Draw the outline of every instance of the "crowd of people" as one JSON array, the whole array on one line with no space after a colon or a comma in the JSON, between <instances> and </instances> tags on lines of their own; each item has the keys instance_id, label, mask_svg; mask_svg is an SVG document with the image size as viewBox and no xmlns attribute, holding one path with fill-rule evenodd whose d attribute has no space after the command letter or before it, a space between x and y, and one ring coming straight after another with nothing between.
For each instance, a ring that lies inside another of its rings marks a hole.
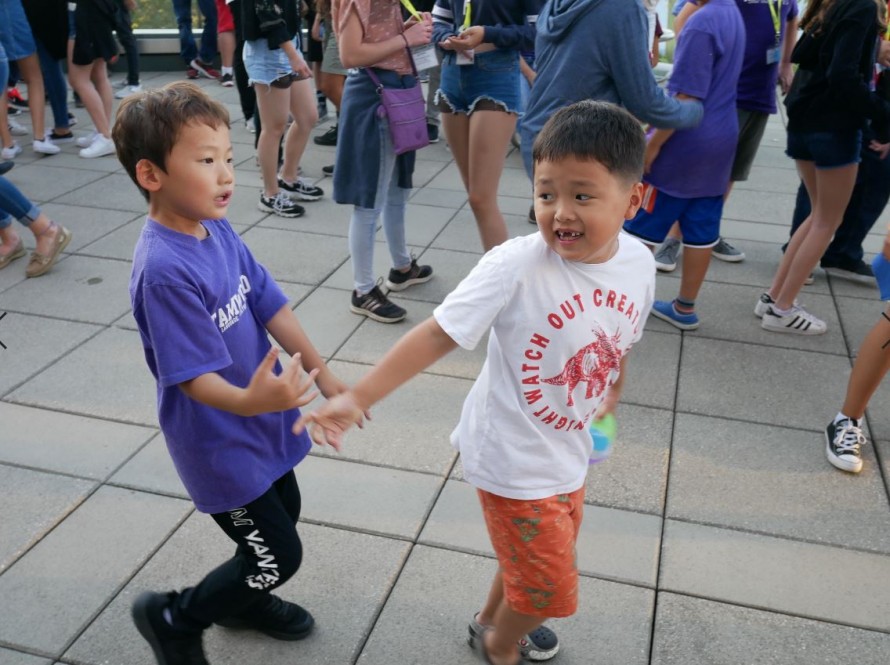
<instances>
[{"instance_id":1,"label":"crowd of people","mask_svg":"<svg viewBox=\"0 0 890 665\"><path fill-rule=\"evenodd\" d=\"M177 469L193 501L238 545L235 556L182 593L144 593L133 606L134 620L161 663L205 663L200 636L212 623L258 629L279 639L301 639L313 629L311 613L270 593L298 570L303 550L295 528L302 502L293 469L314 441L339 447L348 428L363 423L373 405L456 347L471 349L489 332L487 359L452 436L469 482L476 486L499 566L486 601L469 622L469 642L487 664L506 665L555 657L560 643L544 619L571 615L577 607L577 575L572 556L581 519L590 442L586 426L614 409L621 395L628 353L641 336L648 313L685 332L702 325L696 305L712 257L739 262L745 254L721 236L722 210L735 182L746 181L781 90L788 118L786 151L802 179L790 235L768 290L752 296L754 313L768 333L819 335L829 326L797 300L818 266L837 277L875 286L890 301L890 232L874 262L865 262L862 244L890 197L890 32L884 0L810 0L801 12L796 0L682 0L674 4L676 49L669 82L662 88L653 75L661 29L655 0L329 0L198 0L205 22L200 46L193 39L191 0L173 0L186 74L237 87L246 127L255 132L261 211L291 219L326 193L301 175L300 163L317 119L336 112L337 120L315 143L336 146L332 199L351 208L348 239L353 276L350 311L382 323L402 322L407 312L387 296L434 278L407 248L405 218L417 151L444 134L462 180L485 256L428 319L406 334L352 389L333 375L304 332L280 289L224 218L234 190L228 111L195 86L179 83L143 91L131 25L132 0L78 0L75 10L28 12L36 0L0 0L0 81L8 82L7 60L27 88L34 152L53 156L73 136L61 61L67 57L68 81L89 114L94 130L78 139L84 159L116 155L148 203L148 219L136 249L130 293L148 364L158 384L159 420ZM862 470L863 412L890 367L890 307L865 338L851 373L845 403L824 430L827 461L848 473ZM32 278L50 271L72 233L49 219L0 173L0 270L26 253L11 219L27 225L37 242L26 272ZM511 141L519 145L533 203L528 216L540 232L511 240L498 203L499 184ZM24 128L0 107L3 160L15 159ZM675 270L682 250L682 275L675 299L654 299L655 272ZM375 234L381 220L392 263L385 281L373 266ZM119 57L115 31L128 54L128 75L114 95L107 64ZM329 401L309 415L298 412L314 398L313 385ZM267 333L292 357L283 370ZM53 110L53 128L45 128L45 97ZM113 96L124 100L114 115Z\"/></svg>"}]
</instances>

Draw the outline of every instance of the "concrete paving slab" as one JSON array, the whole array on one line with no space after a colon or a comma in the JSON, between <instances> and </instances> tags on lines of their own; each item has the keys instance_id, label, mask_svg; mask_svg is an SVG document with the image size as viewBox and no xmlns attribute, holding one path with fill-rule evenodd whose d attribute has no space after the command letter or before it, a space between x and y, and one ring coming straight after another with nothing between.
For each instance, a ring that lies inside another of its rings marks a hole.
<instances>
[{"instance_id":1,"label":"concrete paving slab","mask_svg":"<svg viewBox=\"0 0 890 665\"><path fill-rule=\"evenodd\" d=\"M795 162L784 153L785 146L780 144L775 144L771 142L766 144L761 144L757 154L754 169L756 170L762 167L770 167L779 168L796 171Z\"/></svg>"},{"instance_id":2,"label":"concrete paving slab","mask_svg":"<svg viewBox=\"0 0 890 665\"><path fill-rule=\"evenodd\" d=\"M872 435L877 439L890 441L890 413L885 406L890 403L890 381L884 380L878 388L873 396L869 407L866 412Z\"/></svg>"},{"instance_id":3,"label":"concrete paving slab","mask_svg":"<svg viewBox=\"0 0 890 665\"><path fill-rule=\"evenodd\" d=\"M322 282L326 286L351 292L355 287L352 262L348 257L338 264L331 262L331 267L336 269ZM393 264L384 235L378 227L374 248L373 266L376 279L385 279ZM422 264L425 248L418 245L412 245L409 236L408 247L409 253L414 254ZM346 247L348 255L348 243L345 239L331 239L333 245ZM430 281L434 282L438 280L440 270L447 270L447 266L434 266L434 278ZM413 286L407 292L423 288L430 288L430 283ZM390 294L395 303L403 296L405 292ZM348 310L349 302L347 298L346 305ZM381 288L386 289L381 283Z\"/></svg>"},{"instance_id":4,"label":"concrete paving slab","mask_svg":"<svg viewBox=\"0 0 890 665\"><path fill-rule=\"evenodd\" d=\"M583 574L653 587L655 586L661 523L660 517L587 505L577 545L578 570ZM463 481L448 480L422 532L418 542L429 545L460 550L487 556L494 556L478 501L476 489Z\"/></svg>"},{"instance_id":5,"label":"concrete paving slab","mask_svg":"<svg viewBox=\"0 0 890 665\"><path fill-rule=\"evenodd\" d=\"M457 209L464 205L467 201L467 194L463 191L459 191L426 187L419 190L415 190L410 200L412 203L424 205Z\"/></svg>"},{"instance_id":6,"label":"concrete paving slab","mask_svg":"<svg viewBox=\"0 0 890 665\"><path fill-rule=\"evenodd\" d=\"M317 522L348 527L381 535L389 535L412 539L420 532L424 517L438 494L442 479L428 474L413 473L396 469L387 469L311 455L297 466L297 475L303 497L302 518Z\"/></svg>"},{"instance_id":7,"label":"concrete paving slab","mask_svg":"<svg viewBox=\"0 0 890 665\"><path fill-rule=\"evenodd\" d=\"M18 165L5 176L33 202L41 204L78 189L107 176L101 172L89 170L78 170L54 166L51 161L47 163L42 160L29 164Z\"/></svg>"},{"instance_id":8,"label":"concrete paving slab","mask_svg":"<svg viewBox=\"0 0 890 665\"><path fill-rule=\"evenodd\" d=\"M128 176L118 173L113 173L105 178L93 182L57 198L53 202L65 205L73 205L125 211L131 211L135 213L146 214L146 202ZM120 166L115 158L114 163Z\"/></svg>"},{"instance_id":9,"label":"concrete paving slab","mask_svg":"<svg viewBox=\"0 0 890 665\"><path fill-rule=\"evenodd\" d=\"M792 164L792 168L772 166L758 165L752 169L748 180L734 183L733 195L742 195L742 191L761 192L772 192L786 194L790 192L795 193L800 183L799 177Z\"/></svg>"},{"instance_id":10,"label":"concrete paving slab","mask_svg":"<svg viewBox=\"0 0 890 665\"><path fill-rule=\"evenodd\" d=\"M876 284L861 284L837 277L829 275L828 278L830 281L833 292L839 303L848 298L861 298L873 302L878 306L880 296ZM871 256L868 259L870 265Z\"/></svg>"},{"instance_id":11,"label":"concrete paving slab","mask_svg":"<svg viewBox=\"0 0 890 665\"><path fill-rule=\"evenodd\" d=\"M188 499L190 499L176 471L166 445L163 433L159 433L108 480L110 484Z\"/></svg>"},{"instance_id":12,"label":"concrete paving slab","mask_svg":"<svg viewBox=\"0 0 890 665\"><path fill-rule=\"evenodd\" d=\"M592 466L587 476L585 501L593 504L659 515L663 514L672 432L673 416L670 411L620 403L616 413L618 430L611 455L608 460Z\"/></svg>"},{"instance_id":13,"label":"concrete paving slab","mask_svg":"<svg viewBox=\"0 0 890 665\"><path fill-rule=\"evenodd\" d=\"M125 422L156 427L157 422L155 382L146 366L138 333L117 328L108 328L6 397L8 401L73 413L108 418Z\"/></svg>"},{"instance_id":14,"label":"concrete paving slab","mask_svg":"<svg viewBox=\"0 0 890 665\"><path fill-rule=\"evenodd\" d=\"M423 284L417 285L398 293L398 296L407 300L418 300L438 304L442 302L447 295L457 287L461 280L465 278L478 262L482 255L438 249L430 249L423 252L419 260L432 266L434 270L434 276L432 280Z\"/></svg>"},{"instance_id":15,"label":"concrete paving slab","mask_svg":"<svg viewBox=\"0 0 890 665\"><path fill-rule=\"evenodd\" d=\"M348 249L345 243L318 235L254 227L241 236L257 259L266 266L275 278L293 282L312 284L324 281L334 269L348 258Z\"/></svg>"},{"instance_id":16,"label":"concrete paving slab","mask_svg":"<svg viewBox=\"0 0 890 665\"><path fill-rule=\"evenodd\" d=\"M342 291L320 286L296 307L295 312L309 338L323 357L330 358L363 322L364 317L358 317L348 310L348 295Z\"/></svg>"},{"instance_id":17,"label":"concrete paving slab","mask_svg":"<svg viewBox=\"0 0 890 665\"><path fill-rule=\"evenodd\" d=\"M0 577L0 593L5 600L0 606L0 639L6 643L57 655L83 628L191 509L190 504L181 500L112 488L101 488L67 519Z\"/></svg>"},{"instance_id":18,"label":"concrete paving slab","mask_svg":"<svg viewBox=\"0 0 890 665\"><path fill-rule=\"evenodd\" d=\"M0 360L2 367L0 374L0 396L51 364L98 331L100 327L94 325L17 313L7 313L0 323L0 337L7 349L0 348ZM40 339L40 345L35 345L29 341Z\"/></svg>"},{"instance_id":19,"label":"concrete paving slab","mask_svg":"<svg viewBox=\"0 0 890 665\"><path fill-rule=\"evenodd\" d=\"M63 148L61 153L56 154L50 159L39 158L22 160L22 156L27 156L28 150L22 155L16 157L16 166L36 162L40 165L50 165L55 168L64 168L74 171L83 170L108 174L115 172L122 171L121 165L116 158L112 157L93 159L80 158L78 154L79 148L72 146L59 146ZM87 134L86 128L92 123L87 119L77 126L74 133L79 138ZM83 126L84 131L77 131Z\"/></svg>"},{"instance_id":20,"label":"concrete paving slab","mask_svg":"<svg viewBox=\"0 0 890 665\"><path fill-rule=\"evenodd\" d=\"M132 260L135 246L141 234L144 224L144 217L139 217L123 225L81 248L77 253L84 256L99 257L128 261Z\"/></svg>"},{"instance_id":21,"label":"concrete paving slab","mask_svg":"<svg viewBox=\"0 0 890 665\"><path fill-rule=\"evenodd\" d=\"M793 214L795 199L795 192L789 193L764 192L762 191L746 196L739 191L737 196L730 196L724 208L724 218L730 219L765 223L780 226L787 236Z\"/></svg>"},{"instance_id":22,"label":"concrete paving slab","mask_svg":"<svg viewBox=\"0 0 890 665\"><path fill-rule=\"evenodd\" d=\"M58 267L65 281L65 289L59 288L58 280L29 279L0 294L0 309L67 319L88 323L109 324L131 309L126 286L131 272L131 266L129 262L91 257L71 256Z\"/></svg>"},{"instance_id":23,"label":"concrete paving slab","mask_svg":"<svg viewBox=\"0 0 890 665\"><path fill-rule=\"evenodd\" d=\"M865 469L858 475L840 473L825 460L823 434L678 413L674 432L670 474L671 482L667 510L668 517L720 525L890 554L890 514L887 495L870 446L863 450ZM850 505L856 505L857 519L850 520Z\"/></svg>"},{"instance_id":24,"label":"concrete paving slab","mask_svg":"<svg viewBox=\"0 0 890 665\"><path fill-rule=\"evenodd\" d=\"M724 211L724 216L721 222L721 232L738 244L750 242L759 242L774 243L777 248L781 247L788 239L788 233L790 226L790 222L786 225L765 222L756 220L736 219L728 216L728 212ZM817 275L821 272L817 270Z\"/></svg>"},{"instance_id":25,"label":"concrete paving slab","mask_svg":"<svg viewBox=\"0 0 890 665\"><path fill-rule=\"evenodd\" d=\"M846 378L838 382L837 377L847 377L850 367L849 359L843 357L806 351L720 341L687 336L684 341L677 407L680 411L818 431L824 426L826 405L841 404L846 386ZM801 400L798 395L802 385L807 387L807 399ZM801 348L810 341L801 339Z\"/></svg>"},{"instance_id":26,"label":"concrete paving slab","mask_svg":"<svg viewBox=\"0 0 890 665\"><path fill-rule=\"evenodd\" d=\"M9 649L0 648L0 662L3 665L51 665L52 661L45 658Z\"/></svg>"},{"instance_id":27,"label":"concrete paving slab","mask_svg":"<svg viewBox=\"0 0 890 665\"><path fill-rule=\"evenodd\" d=\"M340 665L353 662L400 570L408 549L409 543L336 529L301 523L299 530L306 554L299 573L278 592L284 599L307 606L317 621L313 634L299 642L281 642L252 631L232 631L216 627L209 629L204 641L209 660L216 665L260 665L295 662L317 665ZM151 651L130 620L130 606L137 595L145 590L164 590L192 585L203 575L232 554L231 543L208 516L194 514L113 601L65 655L65 660L81 665L128 665L151 662Z\"/></svg>"},{"instance_id":28,"label":"concrete paving slab","mask_svg":"<svg viewBox=\"0 0 890 665\"><path fill-rule=\"evenodd\" d=\"M858 353L861 344L867 334L878 321L883 320L881 315L887 308L876 299L864 299L843 297L836 300L840 320L842 324L845 339L849 345L851 356L855 357Z\"/></svg>"},{"instance_id":29,"label":"concrete paving slab","mask_svg":"<svg viewBox=\"0 0 890 665\"><path fill-rule=\"evenodd\" d=\"M663 541L660 589L842 624L887 632L890 627L890 557L820 545L811 544L699 525L667 520Z\"/></svg>"},{"instance_id":30,"label":"concrete paving slab","mask_svg":"<svg viewBox=\"0 0 890 665\"><path fill-rule=\"evenodd\" d=\"M828 623L815 621L663 592L658 595L651 663L655 665L686 665L690 663L707 663L711 665L751 665L765 663L772 665L836 665L840 663L856 663L860 665L884 665L890 650L890 635Z\"/></svg>"},{"instance_id":31,"label":"concrete paving slab","mask_svg":"<svg viewBox=\"0 0 890 665\"><path fill-rule=\"evenodd\" d=\"M139 427L0 402L0 420L3 424L3 435L0 439L0 462L3 462L99 480L103 480L151 437L155 430Z\"/></svg>"},{"instance_id":32,"label":"concrete paving slab","mask_svg":"<svg viewBox=\"0 0 890 665\"><path fill-rule=\"evenodd\" d=\"M338 360L374 365L394 343L411 328L430 316L434 308L433 303L400 301L396 297L393 301L408 308L408 316L404 323L397 325L377 323L369 320L362 324L343 347L334 356ZM472 352L458 349L450 353L426 370L429 373L475 380L485 360L487 344L487 335Z\"/></svg>"},{"instance_id":33,"label":"concrete paving slab","mask_svg":"<svg viewBox=\"0 0 890 665\"><path fill-rule=\"evenodd\" d=\"M629 356L627 372L622 398L623 403L670 409L674 407L678 373L680 364L681 339L679 335L646 330L640 342L635 345Z\"/></svg>"},{"instance_id":34,"label":"concrete paving slab","mask_svg":"<svg viewBox=\"0 0 890 665\"><path fill-rule=\"evenodd\" d=\"M79 505L95 486L97 482L66 477L15 467L0 465L0 484L4 489L4 520L0 521L0 575L20 556Z\"/></svg>"},{"instance_id":35,"label":"concrete paving slab","mask_svg":"<svg viewBox=\"0 0 890 665\"><path fill-rule=\"evenodd\" d=\"M433 243L433 248L451 250L458 252L466 252L476 255L478 260L484 253L475 219L471 211L465 207L460 210ZM528 223L527 210L522 214L504 214L509 238L528 235L537 232L537 226Z\"/></svg>"},{"instance_id":36,"label":"concrete paving slab","mask_svg":"<svg viewBox=\"0 0 890 665\"><path fill-rule=\"evenodd\" d=\"M40 206L42 210L52 219L66 226L72 233L72 239L66 251L75 254L81 253L90 254L82 250L88 245L112 232L125 226L129 221L144 219L144 210L141 215L130 211L120 211L52 203ZM109 257L132 260L132 246L128 255ZM25 238L26 246L33 246L33 238Z\"/></svg>"},{"instance_id":37,"label":"concrete paving slab","mask_svg":"<svg viewBox=\"0 0 890 665\"><path fill-rule=\"evenodd\" d=\"M390 665L394 663L429 663L429 654L434 654L437 661L465 665L480 662L466 642L467 623L483 602L495 570L495 562L481 557L418 546L413 550L406 566L358 661L362 665ZM574 617L547 622L558 634L561 646L557 661L567 665L588 665L593 662L632 665L648 663L648 658L653 592L639 588L583 577L579 585L579 610ZM592 625L609 625L608 636L602 631L592 629Z\"/></svg>"},{"instance_id":38,"label":"concrete paving slab","mask_svg":"<svg viewBox=\"0 0 890 665\"><path fill-rule=\"evenodd\" d=\"M326 447L315 447L313 453L323 456L444 476L451 469L457 454L450 444L449 436L458 421L463 401L472 384L468 379L458 379L421 373L408 386L392 394L373 408L373 420L362 430L354 430L350 433L341 455ZM337 376L351 385L368 371L368 366L334 361L330 366ZM316 408L323 398L319 398L316 402L308 406L308 411Z\"/></svg>"}]
</instances>

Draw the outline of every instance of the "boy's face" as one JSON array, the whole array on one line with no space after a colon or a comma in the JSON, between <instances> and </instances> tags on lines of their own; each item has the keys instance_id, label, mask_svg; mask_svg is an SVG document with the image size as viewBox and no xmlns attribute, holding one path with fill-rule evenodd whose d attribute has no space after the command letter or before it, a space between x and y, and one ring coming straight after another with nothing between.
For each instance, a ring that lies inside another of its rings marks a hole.
<instances>
[{"instance_id":1,"label":"boy's face","mask_svg":"<svg viewBox=\"0 0 890 665\"><path fill-rule=\"evenodd\" d=\"M641 204L642 186L640 182L630 183L614 175L601 163L569 157L555 162L545 161L536 163L534 177L534 207L539 229L547 245L567 261L589 263L600 263L610 259L617 247L617 236L626 220L633 218Z\"/></svg>"},{"instance_id":2,"label":"boy's face","mask_svg":"<svg viewBox=\"0 0 890 665\"><path fill-rule=\"evenodd\" d=\"M188 227L206 219L215 219L225 217L234 188L234 171L231 145L228 127L222 124L215 128L203 123L190 123L182 128L166 161L166 173L155 167L154 171L158 184L152 190L152 215L160 222L173 228Z\"/></svg>"}]
</instances>

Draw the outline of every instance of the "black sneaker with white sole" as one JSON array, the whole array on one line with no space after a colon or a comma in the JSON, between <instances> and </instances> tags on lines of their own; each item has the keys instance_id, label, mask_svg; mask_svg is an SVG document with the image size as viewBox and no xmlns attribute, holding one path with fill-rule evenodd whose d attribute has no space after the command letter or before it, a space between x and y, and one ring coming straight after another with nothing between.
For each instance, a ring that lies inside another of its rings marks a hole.
<instances>
[{"instance_id":1,"label":"black sneaker with white sole","mask_svg":"<svg viewBox=\"0 0 890 665\"><path fill-rule=\"evenodd\" d=\"M821 267L831 276L860 284L872 286L876 284L875 276L871 266L864 261L861 260L855 263L833 265L822 263Z\"/></svg>"},{"instance_id":2,"label":"black sneaker with white sole","mask_svg":"<svg viewBox=\"0 0 890 665\"><path fill-rule=\"evenodd\" d=\"M273 594L269 594L250 606L247 610L237 615L215 621L217 625L236 630L243 629L256 630L276 639L288 641L302 640L310 634L315 624L314 619L310 613L299 605L284 600Z\"/></svg>"},{"instance_id":3,"label":"black sneaker with white sole","mask_svg":"<svg viewBox=\"0 0 890 665\"><path fill-rule=\"evenodd\" d=\"M433 269L428 265L418 265L416 258L412 257L411 265L406 273L395 269L390 269L388 277L385 283L386 287L392 291L402 291L413 285L424 283L430 280L433 275Z\"/></svg>"},{"instance_id":4,"label":"black sneaker with white sole","mask_svg":"<svg viewBox=\"0 0 890 665\"><path fill-rule=\"evenodd\" d=\"M268 197L261 193L258 205L258 209L265 212L269 212L282 217L289 218L294 218L302 216L305 212L304 208L289 198L283 191L279 191L275 196Z\"/></svg>"},{"instance_id":5,"label":"black sneaker with white sole","mask_svg":"<svg viewBox=\"0 0 890 665\"><path fill-rule=\"evenodd\" d=\"M826 449L826 454L829 462L838 469L852 473L859 473L862 468L861 447L869 443L862 431L858 420L847 418L831 421L825 429Z\"/></svg>"},{"instance_id":6,"label":"black sneaker with white sole","mask_svg":"<svg viewBox=\"0 0 890 665\"><path fill-rule=\"evenodd\" d=\"M139 632L151 647L157 661L158 665L209 665L204 653L202 643L202 632L188 632L176 630L164 619L164 612L174 601L178 595L175 591L164 594L152 592L144 592L134 601L131 611L133 620Z\"/></svg>"},{"instance_id":7,"label":"black sneaker with white sole","mask_svg":"<svg viewBox=\"0 0 890 665\"><path fill-rule=\"evenodd\" d=\"M383 323L396 323L404 320L407 314L406 310L389 300L382 292L377 285L367 294L360 294L356 291L352 291L350 310L354 313L366 316L371 319Z\"/></svg>"},{"instance_id":8,"label":"black sneaker with white sole","mask_svg":"<svg viewBox=\"0 0 890 665\"><path fill-rule=\"evenodd\" d=\"M294 182L289 182L280 177L278 177L278 186L285 191L291 199L302 201L317 201L324 195L324 191L319 187L312 185L309 181L304 178L300 177Z\"/></svg>"}]
</instances>

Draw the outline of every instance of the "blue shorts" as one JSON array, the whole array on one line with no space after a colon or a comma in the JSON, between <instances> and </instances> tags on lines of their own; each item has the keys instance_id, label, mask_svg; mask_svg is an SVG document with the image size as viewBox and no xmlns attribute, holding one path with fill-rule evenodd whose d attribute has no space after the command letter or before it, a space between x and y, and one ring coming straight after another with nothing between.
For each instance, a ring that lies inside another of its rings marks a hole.
<instances>
[{"instance_id":1,"label":"blue shorts","mask_svg":"<svg viewBox=\"0 0 890 665\"><path fill-rule=\"evenodd\" d=\"M243 60L251 86L258 83L268 85L273 81L292 72L292 66L283 48L269 49L268 42L264 37L258 40L246 41L243 48ZM300 48L297 38L291 40L298 52Z\"/></svg>"},{"instance_id":2,"label":"blue shorts","mask_svg":"<svg viewBox=\"0 0 890 665\"><path fill-rule=\"evenodd\" d=\"M678 220L682 233L684 246L695 248L707 248L716 245L719 240L719 232L724 200L722 196L691 198L678 198L657 190L650 185L644 183L643 204L634 219L624 223L624 231L649 244L658 244L664 240L674 222Z\"/></svg>"},{"instance_id":3,"label":"blue shorts","mask_svg":"<svg viewBox=\"0 0 890 665\"><path fill-rule=\"evenodd\" d=\"M521 91L520 86L519 51L511 49L500 49L476 54L472 65L456 65L456 56L451 52L446 53L442 63L440 86L435 100L443 112L470 114L474 112L478 103L484 100L506 112L521 115Z\"/></svg>"},{"instance_id":4,"label":"blue shorts","mask_svg":"<svg viewBox=\"0 0 890 665\"><path fill-rule=\"evenodd\" d=\"M4 26L0 31L0 40L5 50L8 61L17 61L36 53L36 45L33 38L31 27L27 20L22 4L20 0L11 1L3 0L0 4L0 25ZM6 86L6 80L2 84Z\"/></svg>"},{"instance_id":5,"label":"blue shorts","mask_svg":"<svg viewBox=\"0 0 890 665\"><path fill-rule=\"evenodd\" d=\"M858 130L831 132L789 131L787 135L787 141L786 154L793 159L804 161L814 162L816 167L821 169L834 168L857 164L861 161L861 154L862 132Z\"/></svg>"}]
</instances>

